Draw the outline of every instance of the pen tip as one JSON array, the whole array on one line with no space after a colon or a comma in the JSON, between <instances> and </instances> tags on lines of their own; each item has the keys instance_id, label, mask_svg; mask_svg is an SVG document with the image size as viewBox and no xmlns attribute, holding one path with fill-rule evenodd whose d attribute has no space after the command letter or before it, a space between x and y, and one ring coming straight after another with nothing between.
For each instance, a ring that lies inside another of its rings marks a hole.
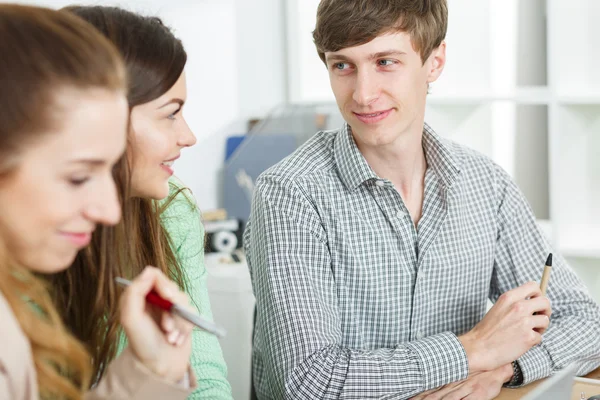
<instances>
[{"instance_id":1,"label":"pen tip","mask_svg":"<svg viewBox=\"0 0 600 400\"><path fill-rule=\"evenodd\" d=\"M548 257L545 264L547 266L552 266L552 254L551 252L548 256Z\"/></svg>"}]
</instances>

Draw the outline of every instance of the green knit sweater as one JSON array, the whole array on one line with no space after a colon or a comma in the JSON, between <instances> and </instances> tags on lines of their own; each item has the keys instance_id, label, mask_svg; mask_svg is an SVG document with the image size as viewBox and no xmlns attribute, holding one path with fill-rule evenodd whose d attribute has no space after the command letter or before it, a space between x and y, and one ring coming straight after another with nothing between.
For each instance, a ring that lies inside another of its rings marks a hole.
<instances>
[{"instance_id":1,"label":"green knit sweater","mask_svg":"<svg viewBox=\"0 0 600 400\"><path fill-rule=\"evenodd\" d=\"M161 217L164 229L168 231L173 243L173 249L184 273L187 284L188 294L192 303L197 309L200 315L212 321L212 315L207 287L207 273L204 263L204 231L199 210L190 191L185 189L177 195L164 211ZM227 380L227 368L224 361L220 345L216 337L202 330L195 328L192 334L192 346L191 365L197 377L198 388L187 399L232 399L231 388ZM170 182L171 194L180 189L183 185L173 178ZM119 353L123 350L126 344L126 339L120 341Z\"/></svg>"}]
</instances>

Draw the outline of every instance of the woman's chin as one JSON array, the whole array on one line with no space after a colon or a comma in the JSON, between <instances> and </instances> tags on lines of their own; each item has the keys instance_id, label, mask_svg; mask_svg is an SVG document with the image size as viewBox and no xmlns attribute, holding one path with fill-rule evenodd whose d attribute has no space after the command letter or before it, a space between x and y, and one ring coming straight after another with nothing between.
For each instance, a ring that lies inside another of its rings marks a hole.
<instances>
[{"instance_id":1,"label":"woman's chin","mask_svg":"<svg viewBox=\"0 0 600 400\"><path fill-rule=\"evenodd\" d=\"M153 199L154 200L161 200L166 198L169 194L169 182L170 181L166 180L162 182L156 182L156 184L150 185L146 185L143 187L133 188L132 193L133 197Z\"/></svg>"},{"instance_id":2,"label":"woman's chin","mask_svg":"<svg viewBox=\"0 0 600 400\"><path fill-rule=\"evenodd\" d=\"M75 252L71 255L66 255L58 257L49 257L42 261L36 263L32 263L28 269L34 272L42 274L54 274L59 273L67 269L72 265L76 258L77 252Z\"/></svg>"}]
</instances>

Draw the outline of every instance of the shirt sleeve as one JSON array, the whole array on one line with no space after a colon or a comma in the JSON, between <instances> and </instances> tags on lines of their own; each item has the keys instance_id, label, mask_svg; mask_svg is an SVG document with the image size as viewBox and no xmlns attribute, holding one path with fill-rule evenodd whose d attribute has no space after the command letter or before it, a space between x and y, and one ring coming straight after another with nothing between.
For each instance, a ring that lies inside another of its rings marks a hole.
<instances>
[{"instance_id":1,"label":"shirt sleeve","mask_svg":"<svg viewBox=\"0 0 600 400\"><path fill-rule=\"evenodd\" d=\"M0 356L0 398L4 398L8 399L16 397L16 395L12 389L10 371L6 367L3 362L2 358Z\"/></svg>"},{"instance_id":2,"label":"shirt sleeve","mask_svg":"<svg viewBox=\"0 0 600 400\"><path fill-rule=\"evenodd\" d=\"M84 397L85 400L134 400L185 399L196 386L195 378L190 380L190 385L186 386L181 384L168 382L158 377L152 373L141 363L137 360L129 348L126 348L114 361L110 363L105 374L96 387L89 391ZM190 373L190 378L194 378L193 373Z\"/></svg>"},{"instance_id":3,"label":"shirt sleeve","mask_svg":"<svg viewBox=\"0 0 600 400\"><path fill-rule=\"evenodd\" d=\"M541 344L531 349L521 357L517 361L523 373L523 385L543 378L579 359L600 354L600 309L598 305L591 297L585 286L566 262L564 258L553 249L538 226L534 215L525 198L508 175L498 167L496 172L497 176L498 205L498 231L494 269L490 291L490 299L495 302L501 294L530 281L540 281L548 253L553 252L553 264L546 294L551 301L552 313L549 329L544 333ZM596 368L600 362L587 362L579 364L578 374L582 375Z\"/></svg>"},{"instance_id":4,"label":"shirt sleeve","mask_svg":"<svg viewBox=\"0 0 600 400\"><path fill-rule=\"evenodd\" d=\"M257 303L257 314L254 351L263 360L259 367L255 364L253 377L259 398L324 399L409 398L420 392L466 378L468 371L466 355L461 344L452 332L442 333L417 341L369 351L346 347L341 330L340 295L331 267L331 256L328 249L326 233L310 200L294 182L283 180L279 177L266 175L257 180L250 219L245 235L244 243Z\"/></svg>"},{"instance_id":5,"label":"shirt sleeve","mask_svg":"<svg viewBox=\"0 0 600 400\"><path fill-rule=\"evenodd\" d=\"M191 193L187 188L179 192L163 212L161 216L164 227L169 233L175 253L186 279L187 291L193 305L201 316L209 320L213 320L207 286L207 272L204 262L204 231L199 210ZM198 379L197 388L188 399L232 399L231 388L227 380L227 369L218 339L213 335L200 329L194 329L192 335L192 348L191 365ZM181 184L171 183L172 191L181 189Z\"/></svg>"}]
</instances>

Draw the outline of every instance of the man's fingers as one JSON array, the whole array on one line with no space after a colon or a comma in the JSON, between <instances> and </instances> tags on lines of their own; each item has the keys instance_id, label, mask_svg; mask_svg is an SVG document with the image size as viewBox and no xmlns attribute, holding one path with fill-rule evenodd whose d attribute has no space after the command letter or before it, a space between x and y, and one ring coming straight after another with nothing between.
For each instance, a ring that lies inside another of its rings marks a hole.
<instances>
[{"instance_id":1,"label":"man's fingers","mask_svg":"<svg viewBox=\"0 0 600 400\"><path fill-rule=\"evenodd\" d=\"M525 310L527 314L537 314L544 315L549 318L551 315L551 306L550 302L548 298L544 296L538 297L523 301L522 303Z\"/></svg>"},{"instance_id":2,"label":"man's fingers","mask_svg":"<svg viewBox=\"0 0 600 400\"><path fill-rule=\"evenodd\" d=\"M502 294L499 299L497 303L509 305L529 298L533 299L542 296L541 290L538 283L534 282L529 282L509 291Z\"/></svg>"},{"instance_id":3,"label":"man's fingers","mask_svg":"<svg viewBox=\"0 0 600 400\"><path fill-rule=\"evenodd\" d=\"M546 331L550 324L550 319L545 315L534 315L536 316L532 316L532 320L533 330L539 334L540 335L542 335Z\"/></svg>"},{"instance_id":4,"label":"man's fingers","mask_svg":"<svg viewBox=\"0 0 600 400\"><path fill-rule=\"evenodd\" d=\"M425 399L428 395L436 391L438 389L433 389L421 393L416 396L411 398L410 400L421 400Z\"/></svg>"},{"instance_id":5,"label":"man's fingers","mask_svg":"<svg viewBox=\"0 0 600 400\"><path fill-rule=\"evenodd\" d=\"M443 397L442 396L442 400L460 400L462 399L473 392L471 385L467 384L466 384L456 388L448 393Z\"/></svg>"},{"instance_id":6,"label":"man's fingers","mask_svg":"<svg viewBox=\"0 0 600 400\"><path fill-rule=\"evenodd\" d=\"M550 323L550 322L549 318L545 315L535 315L531 317L532 328L536 329L537 330L543 330L547 329Z\"/></svg>"},{"instance_id":7,"label":"man's fingers","mask_svg":"<svg viewBox=\"0 0 600 400\"><path fill-rule=\"evenodd\" d=\"M438 390L433 391L432 393L425 397L425 400L439 400L443 399L445 395L451 392L456 388L462 385L466 381L457 381L459 382L454 382L446 385L442 387Z\"/></svg>"}]
</instances>

